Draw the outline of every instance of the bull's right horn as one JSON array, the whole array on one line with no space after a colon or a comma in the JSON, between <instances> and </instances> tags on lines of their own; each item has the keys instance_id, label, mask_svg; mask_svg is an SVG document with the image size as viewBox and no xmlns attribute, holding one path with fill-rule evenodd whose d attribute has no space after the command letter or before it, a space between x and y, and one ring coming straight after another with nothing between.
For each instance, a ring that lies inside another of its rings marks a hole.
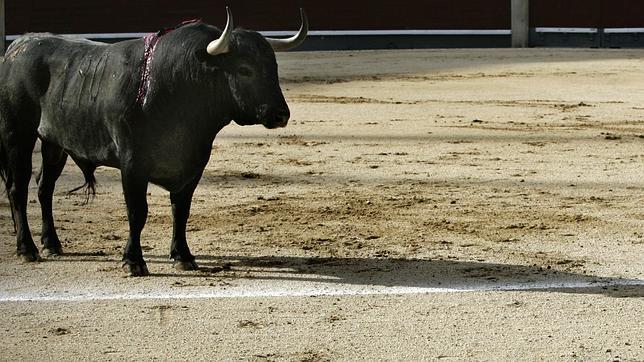
<instances>
[{"instance_id":1,"label":"bull's right horn","mask_svg":"<svg viewBox=\"0 0 644 362\"><path fill-rule=\"evenodd\" d=\"M307 35L309 26L307 17L303 9L300 7L301 21L301 26L297 34L289 38L283 39L270 38L266 38L272 47L274 51L285 51L296 47L300 45L305 39Z\"/></svg>"},{"instance_id":2,"label":"bull's right horn","mask_svg":"<svg viewBox=\"0 0 644 362\"><path fill-rule=\"evenodd\" d=\"M233 20L232 15L230 9L226 6L227 18L227 23L223 31L221 37L209 43L207 47L207 53L214 56L225 53L229 52L229 46L231 38L233 27Z\"/></svg>"}]
</instances>

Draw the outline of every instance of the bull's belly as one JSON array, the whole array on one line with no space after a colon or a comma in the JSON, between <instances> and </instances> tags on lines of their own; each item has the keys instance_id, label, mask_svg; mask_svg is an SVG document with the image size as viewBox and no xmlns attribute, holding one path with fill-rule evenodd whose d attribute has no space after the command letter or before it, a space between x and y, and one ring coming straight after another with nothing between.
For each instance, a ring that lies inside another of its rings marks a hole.
<instances>
[{"instance_id":1,"label":"bull's belly","mask_svg":"<svg viewBox=\"0 0 644 362\"><path fill-rule=\"evenodd\" d=\"M150 182L158 185L171 192L177 192L200 177L209 159L214 136L203 135L178 122L173 124L149 121L149 127L140 129L138 134L131 136L135 139L120 136L118 127L110 128L110 123L103 121L106 116L97 119L85 117L73 117L69 114L62 118L59 114L44 111L37 131L42 139L60 146L79 164L121 168L121 157L124 152L134 154L134 167L145 172Z\"/></svg>"},{"instance_id":2,"label":"bull's belly","mask_svg":"<svg viewBox=\"0 0 644 362\"><path fill-rule=\"evenodd\" d=\"M185 150L171 149L170 152L161 152L150 155L148 163L149 180L153 183L162 187L171 192L178 192L182 190L189 184L201 177L201 175L209 158L209 154L193 154Z\"/></svg>"},{"instance_id":3,"label":"bull's belly","mask_svg":"<svg viewBox=\"0 0 644 362\"><path fill-rule=\"evenodd\" d=\"M118 152L119 154L118 146L109 133L107 129L96 122L81 120L68 119L64 121L50 119L43 117L40 122L38 129L38 134L42 140L58 145L77 161L82 161L98 166L103 166L118 167L119 163Z\"/></svg>"},{"instance_id":4,"label":"bull's belly","mask_svg":"<svg viewBox=\"0 0 644 362\"><path fill-rule=\"evenodd\" d=\"M146 142L144 151L147 165L146 166L151 181L171 192L178 192L201 175L209 159L212 148L212 142L209 137L205 137L187 126L178 122L171 126L164 124L147 130L152 141Z\"/></svg>"}]
</instances>

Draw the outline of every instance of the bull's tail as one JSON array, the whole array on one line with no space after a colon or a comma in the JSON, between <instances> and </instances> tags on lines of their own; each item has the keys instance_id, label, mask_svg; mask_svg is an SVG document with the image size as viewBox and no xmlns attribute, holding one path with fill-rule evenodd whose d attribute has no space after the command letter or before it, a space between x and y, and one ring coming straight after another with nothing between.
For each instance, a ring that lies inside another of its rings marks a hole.
<instances>
[{"instance_id":1,"label":"bull's tail","mask_svg":"<svg viewBox=\"0 0 644 362\"><path fill-rule=\"evenodd\" d=\"M13 183L13 178L11 174L10 170L8 166L8 157L7 152L1 141L0 141L0 178L4 184L7 197L9 201L13 224L14 228L14 232L17 232L17 228L13 211L14 210L12 200L10 196L9 198L9 193Z\"/></svg>"},{"instance_id":2,"label":"bull's tail","mask_svg":"<svg viewBox=\"0 0 644 362\"><path fill-rule=\"evenodd\" d=\"M68 190L68 194L72 194L80 190L84 190L85 198L85 204L89 203L89 201L95 197L96 193L96 180L94 174L96 167L94 166L83 165L79 165L83 173L84 178L85 182L84 184L69 191Z\"/></svg>"}]
</instances>

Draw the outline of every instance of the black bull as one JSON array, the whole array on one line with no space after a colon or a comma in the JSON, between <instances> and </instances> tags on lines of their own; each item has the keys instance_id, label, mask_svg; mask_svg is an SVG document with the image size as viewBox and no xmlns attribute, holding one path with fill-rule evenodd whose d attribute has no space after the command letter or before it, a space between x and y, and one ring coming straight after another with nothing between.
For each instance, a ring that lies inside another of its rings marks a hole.
<instances>
[{"instance_id":1,"label":"black bull","mask_svg":"<svg viewBox=\"0 0 644 362\"><path fill-rule=\"evenodd\" d=\"M303 13L301 30L295 37L287 39L267 39L256 32L232 28L231 13L224 31L200 22L190 23L156 37L121 42L110 45L48 34L28 34L13 42L4 58L0 58L0 175L5 183L17 234L17 253L28 261L40 260L38 250L32 238L27 219L27 193L32 169L31 156L37 137L42 141L42 166L38 182L38 196L42 212L42 235L43 253L58 254L63 251L54 226L52 211L53 189L69 155L82 170L89 188L93 188L95 167L106 166L120 169L129 223L129 237L123 256L124 265L132 275L147 275L148 271L141 250L140 235L146 221L148 209L146 197L149 181L170 191L173 217L173 232L170 253L178 268L190 270L198 268L186 242L186 228L192 196L210 156L213 141L217 133L233 120L240 125L262 124L268 128L285 127L290 114L280 88L274 51L296 46L305 38L308 24Z\"/></svg>"}]
</instances>

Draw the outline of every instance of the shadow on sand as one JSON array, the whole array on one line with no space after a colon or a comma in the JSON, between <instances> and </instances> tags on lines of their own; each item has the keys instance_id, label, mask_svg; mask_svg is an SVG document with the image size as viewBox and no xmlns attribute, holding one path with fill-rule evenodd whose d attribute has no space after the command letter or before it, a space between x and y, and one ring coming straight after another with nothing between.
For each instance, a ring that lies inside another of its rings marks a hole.
<instances>
[{"instance_id":1,"label":"shadow on sand","mask_svg":"<svg viewBox=\"0 0 644 362\"><path fill-rule=\"evenodd\" d=\"M279 256L220 256L200 255L196 258L201 269L191 272L170 272L154 273L162 264L173 264L166 256L150 255L146 258L153 278L202 279L206 285L208 280L214 277L227 280L244 279L296 282L311 282L332 285L349 285L400 288L419 288L418 292L423 293L422 289L434 289L496 291L521 291L558 292L580 294L596 294L621 298L627 297L636 298L644 297L644 280L601 277L534 266L467 261L384 258L301 257ZM78 262L117 263L119 256L96 253L71 253L46 260L53 262Z\"/></svg>"}]
</instances>

